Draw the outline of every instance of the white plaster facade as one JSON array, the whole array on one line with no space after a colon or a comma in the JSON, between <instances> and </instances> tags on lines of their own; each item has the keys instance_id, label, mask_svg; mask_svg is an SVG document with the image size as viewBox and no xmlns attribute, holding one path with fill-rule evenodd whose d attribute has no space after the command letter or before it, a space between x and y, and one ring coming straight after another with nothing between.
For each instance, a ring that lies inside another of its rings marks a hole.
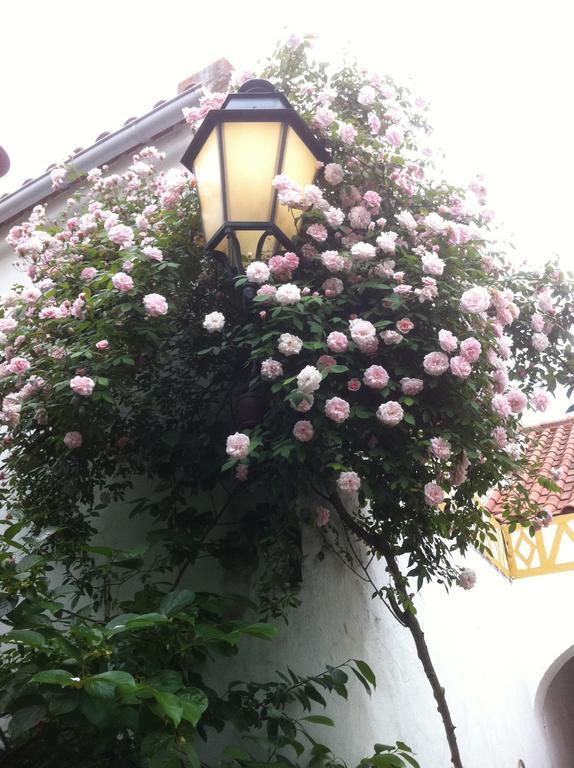
<instances>
[{"instance_id":1,"label":"white plaster facade","mask_svg":"<svg viewBox=\"0 0 574 768\"><path fill-rule=\"evenodd\" d=\"M572 768L574 760L572 737L564 737L564 728L574 713L574 662L564 666L574 655L574 618L569 606L574 583L574 571L510 581L477 554L471 554L464 563L478 573L478 584L471 592L456 589L449 593L437 585L427 585L417 599L420 617L438 674L445 687L455 724L465 768L517 768L520 758L526 768ZM352 688L350 704L335 701L330 709L339 727L324 734L337 753L350 762L368 754L375 742L388 743L400 739L412 745L423 768L449 768L449 757L443 731L429 685L420 667L410 635L394 620L380 601L370 599L372 590L333 558L318 561L319 539L309 530L304 537L304 583L301 608L292 614L289 625L280 625L280 638L268 645L253 640L227 670L230 677L251 676L261 680L270 672L290 665L301 672L318 672L328 663L339 663L351 657L367 660L377 675L378 687L371 701L358 684ZM167 152L166 167L176 166L190 139L187 126L180 124L153 141L158 148ZM8 228L0 219L0 292L23 277L11 266L15 257L4 241ZM51 199L47 208L52 213L63 208L67 193ZM110 170L121 170L130 162L130 153L117 160ZM385 572L380 565L378 578L384 582ZM117 538L126 540L125 529ZM551 758L550 740L555 747Z\"/></svg>"}]
</instances>

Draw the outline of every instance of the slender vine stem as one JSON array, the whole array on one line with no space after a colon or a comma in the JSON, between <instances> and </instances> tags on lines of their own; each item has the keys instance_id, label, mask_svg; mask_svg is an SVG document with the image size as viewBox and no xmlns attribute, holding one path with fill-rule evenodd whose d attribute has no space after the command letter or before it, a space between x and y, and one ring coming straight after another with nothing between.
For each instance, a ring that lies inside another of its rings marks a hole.
<instances>
[{"instance_id":1,"label":"slender vine stem","mask_svg":"<svg viewBox=\"0 0 574 768\"><path fill-rule=\"evenodd\" d=\"M392 580L393 588L387 590L386 594L394 615L409 631L413 639L418 656L431 687L443 725L451 757L452 768L463 768L454 725L443 687L440 682L432 661L422 628L414 611L408 592L408 581L399 568L394 551L384 535L378 532L364 528L347 510L337 494L334 493L326 497L336 511L345 527L357 537L383 556L387 564L387 568Z\"/></svg>"}]
</instances>

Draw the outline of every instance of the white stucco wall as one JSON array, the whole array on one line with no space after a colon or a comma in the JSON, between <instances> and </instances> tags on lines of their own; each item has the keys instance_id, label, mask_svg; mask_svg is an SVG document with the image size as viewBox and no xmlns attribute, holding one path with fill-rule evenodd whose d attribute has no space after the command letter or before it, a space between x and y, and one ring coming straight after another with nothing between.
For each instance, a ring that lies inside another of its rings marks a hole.
<instances>
[{"instance_id":1,"label":"white stucco wall","mask_svg":"<svg viewBox=\"0 0 574 768\"><path fill-rule=\"evenodd\" d=\"M574 761L574 659L570 659L561 669L551 683L547 692L544 705L544 719L551 746L553 761L553 768L572 768Z\"/></svg>"},{"instance_id":2,"label":"white stucco wall","mask_svg":"<svg viewBox=\"0 0 574 768\"><path fill-rule=\"evenodd\" d=\"M439 677L445 686L457 732L465 768L515 768L521 758L527 768L564 768L550 761L543 724L542 707L534 704L542 680L546 692L555 669L546 674L555 660L574 646L574 620L569 611L569 597L574 586L574 572L509 582L481 557L472 553L464 563L478 572L478 584L471 593L457 589L449 593L437 585L426 586L417 600L420 617ZM305 533L304 583L301 608L291 615L289 626L281 625L280 639L270 644L252 641L226 670L228 676L263 679L275 670L290 666L302 672L318 672L328 663L336 664L350 657L366 659L378 677L378 689L370 701L358 683L353 687L350 704L334 703L330 709L339 726L336 730L315 726L341 756L351 761L368 754L373 744L401 739L413 746L424 768L448 768L449 761L446 743L429 684L425 678L408 631L399 626L380 602L371 600L372 588L360 581L333 558L318 562L319 538L312 530ZM158 140L155 145L169 153L165 166L176 166L191 137L184 126ZM22 276L11 267L14 257L4 242L7 228L0 225L0 292ZM49 210L61 209L66 193L51 203ZM129 157L112 168L119 171L129 163ZM117 524L129 525L127 517L115 519ZM380 565L378 579L384 582L385 572ZM126 541L125 529L120 539Z\"/></svg>"}]
</instances>

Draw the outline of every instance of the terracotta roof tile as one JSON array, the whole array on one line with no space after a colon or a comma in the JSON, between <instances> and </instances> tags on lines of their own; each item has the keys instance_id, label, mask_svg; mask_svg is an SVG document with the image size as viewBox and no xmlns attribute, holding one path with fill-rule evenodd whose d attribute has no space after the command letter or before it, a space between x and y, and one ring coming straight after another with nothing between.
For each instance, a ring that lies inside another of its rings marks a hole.
<instances>
[{"instance_id":1,"label":"terracotta roof tile","mask_svg":"<svg viewBox=\"0 0 574 768\"><path fill-rule=\"evenodd\" d=\"M550 491L538 484L535 479L522 479L532 501L538 503L554 515L563 513L574 506L574 416L569 416L561 420L537 425L525 429L529 437L528 448L534 464L539 464L539 474L550 478L560 488L559 492ZM504 504L512 495L512 483L502 491L494 489L486 503L487 510L494 516L500 519L502 517ZM562 475L557 479L552 476L552 469L562 469Z\"/></svg>"}]
</instances>

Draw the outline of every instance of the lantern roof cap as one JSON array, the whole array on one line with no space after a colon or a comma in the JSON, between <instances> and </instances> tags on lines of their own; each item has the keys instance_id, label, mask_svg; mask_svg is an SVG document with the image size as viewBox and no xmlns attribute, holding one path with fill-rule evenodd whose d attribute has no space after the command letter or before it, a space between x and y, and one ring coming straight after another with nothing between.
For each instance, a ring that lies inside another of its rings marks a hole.
<instances>
[{"instance_id":1,"label":"lantern roof cap","mask_svg":"<svg viewBox=\"0 0 574 768\"><path fill-rule=\"evenodd\" d=\"M227 96L221 108L208 111L180 162L191 171L198 154L217 125L228 122L285 122L293 129L318 160L326 163L330 161L330 155L325 146L324 142L318 139L305 121L290 104L287 98L266 80L256 79L245 82L238 91Z\"/></svg>"}]
</instances>

